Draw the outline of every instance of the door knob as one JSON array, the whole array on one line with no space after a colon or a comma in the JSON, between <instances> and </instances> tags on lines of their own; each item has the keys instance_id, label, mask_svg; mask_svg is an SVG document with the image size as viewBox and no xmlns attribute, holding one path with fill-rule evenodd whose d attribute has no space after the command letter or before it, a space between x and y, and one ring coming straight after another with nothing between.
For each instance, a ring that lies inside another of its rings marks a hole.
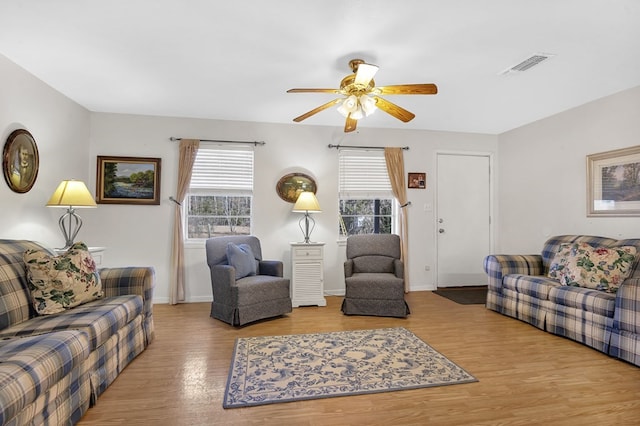
<instances>
[{"instance_id":1,"label":"door knob","mask_svg":"<svg viewBox=\"0 0 640 426\"><path fill-rule=\"evenodd\" d=\"M446 231L442 228L441 228L437 231L442 234L443 233Z\"/></svg>"}]
</instances>

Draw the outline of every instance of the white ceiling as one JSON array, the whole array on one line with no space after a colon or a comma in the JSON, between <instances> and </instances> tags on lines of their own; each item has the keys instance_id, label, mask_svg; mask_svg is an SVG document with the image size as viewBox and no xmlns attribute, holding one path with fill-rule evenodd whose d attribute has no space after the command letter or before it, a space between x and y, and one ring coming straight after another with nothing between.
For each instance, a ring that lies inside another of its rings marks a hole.
<instances>
[{"instance_id":1,"label":"white ceiling","mask_svg":"<svg viewBox=\"0 0 640 426\"><path fill-rule=\"evenodd\" d=\"M439 95L389 96L388 99L415 113L417 118L406 124L381 111L360 121L359 127L426 129L498 134L601 97L640 85L640 0L349 0L296 1L292 0L106 0L2 0L0 7L0 53L91 111L281 123L292 123L293 118L336 97L330 94L287 94L285 90L295 87L337 88L341 79L349 73L348 60L357 57L379 66L375 84L437 83ZM557 55L524 73L503 76L499 73L536 53L548 53ZM343 117L328 109L297 125L311 124L343 127Z\"/></svg>"}]
</instances>

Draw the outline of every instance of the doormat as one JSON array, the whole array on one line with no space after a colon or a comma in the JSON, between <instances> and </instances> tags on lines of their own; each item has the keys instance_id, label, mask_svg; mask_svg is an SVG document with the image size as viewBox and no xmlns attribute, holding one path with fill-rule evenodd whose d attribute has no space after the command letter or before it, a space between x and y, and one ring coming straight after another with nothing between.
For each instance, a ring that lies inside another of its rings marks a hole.
<instances>
[{"instance_id":1,"label":"doormat","mask_svg":"<svg viewBox=\"0 0 640 426\"><path fill-rule=\"evenodd\" d=\"M487 295L487 286L471 286L467 287L451 287L439 288L433 292L433 293L451 300L459 304L467 305L470 304L485 304Z\"/></svg>"},{"instance_id":2,"label":"doormat","mask_svg":"<svg viewBox=\"0 0 640 426\"><path fill-rule=\"evenodd\" d=\"M476 378L438 352L405 328L393 328L293 335L237 338L223 401L223 408L233 408L303 400L384 392L475 382Z\"/></svg>"}]
</instances>

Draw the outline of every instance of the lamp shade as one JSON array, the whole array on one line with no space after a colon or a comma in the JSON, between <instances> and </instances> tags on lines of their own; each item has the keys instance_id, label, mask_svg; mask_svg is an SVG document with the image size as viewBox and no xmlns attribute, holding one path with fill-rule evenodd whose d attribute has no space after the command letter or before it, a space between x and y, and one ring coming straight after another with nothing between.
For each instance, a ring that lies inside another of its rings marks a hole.
<instances>
[{"instance_id":1,"label":"lamp shade","mask_svg":"<svg viewBox=\"0 0 640 426\"><path fill-rule=\"evenodd\" d=\"M49 207L63 207L86 208L97 207L96 203L84 182L73 180L63 180L55 191L46 205Z\"/></svg>"},{"instance_id":2,"label":"lamp shade","mask_svg":"<svg viewBox=\"0 0 640 426\"><path fill-rule=\"evenodd\" d=\"M322 211L319 204L317 199L314 193L309 191L305 191L300 193L294 206L292 210L294 212L302 213L311 212L320 212Z\"/></svg>"}]
</instances>

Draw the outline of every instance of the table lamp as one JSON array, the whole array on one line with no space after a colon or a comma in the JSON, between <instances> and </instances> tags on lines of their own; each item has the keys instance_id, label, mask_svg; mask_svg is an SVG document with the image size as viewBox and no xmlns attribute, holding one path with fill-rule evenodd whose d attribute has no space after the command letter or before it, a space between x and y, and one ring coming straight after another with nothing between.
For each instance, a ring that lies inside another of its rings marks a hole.
<instances>
[{"instance_id":1,"label":"table lamp","mask_svg":"<svg viewBox=\"0 0 640 426\"><path fill-rule=\"evenodd\" d=\"M64 180L57 188L46 205L49 207L58 207L67 208L66 213L61 216L59 220L59 225L65 239L65 245L62 249L66 249L72 246L77 235L82 225L82 219L75 212L75 208L93 208L97 207L96 203L83 181L69 180Z\"/></svg>"},{"instance_id":2,"label":"table lamp","mask_svg":"<svg viewBox=\"0 0 640 426\"><path fill-rule=\"evenodd\" d=\"M300 193L294 206L292 211L298 213L304 213L304 217L300 218L299 224L300 228L303 233L305 243L310 243L310 235L315 227L315 220L310 216L310 212L322 212L317 199L314 193L309 191L305 191ZM304 230L302 225L304 220ZM310 225L311 221L311 229L309 229Z\"/></svg>"}]
</instances>

